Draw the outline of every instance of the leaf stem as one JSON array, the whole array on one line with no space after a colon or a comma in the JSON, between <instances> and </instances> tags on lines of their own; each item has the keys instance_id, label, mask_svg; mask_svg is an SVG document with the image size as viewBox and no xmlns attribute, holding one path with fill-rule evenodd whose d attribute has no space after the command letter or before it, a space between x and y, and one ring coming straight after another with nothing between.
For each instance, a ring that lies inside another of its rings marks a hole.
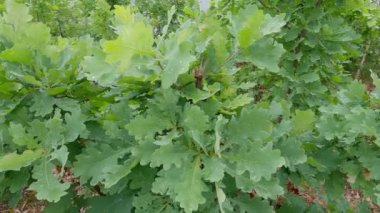
<instances>
[{"instance_id":1,"label":"leaf stem","mask_svg":"<svg viewBox=\"0 0 380 213\"><path fill-rule=\"evenodd\" d=\"M363 68L366 61L367 56L371 43L370 41L369 41L364 52L364 54L359 65L359 67L356 72L355 79L357 79L358 80L360 76L361 72L361 71Z\"/></svg>"}]
</instances>

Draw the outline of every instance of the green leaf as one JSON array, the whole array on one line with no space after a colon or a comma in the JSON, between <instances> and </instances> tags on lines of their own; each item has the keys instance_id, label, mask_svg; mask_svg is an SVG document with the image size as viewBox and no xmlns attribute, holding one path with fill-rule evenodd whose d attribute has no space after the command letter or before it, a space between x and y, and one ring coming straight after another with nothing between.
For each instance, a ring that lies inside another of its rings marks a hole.
<instances>
[{"instance_id":1,"label":"green leaf","mask_svg":"<svg viewBox=\"0 0 380 213\"><path fill-rule=\"evenodd\" d=\"M135 139L147 138L151 138L157 133L155 132L160 132L166 129L170 129L173 125L169 120L161 118L161 116L153 115L147 115L145 118L143 115L139 115L132 119L125 127L131 135L135 136L137 138Z\"/></svg>"},{"instance_id":2,"label":"green leaf","mask_svg":"<svg viewBox=\"0 0 380 213\"><path fill-rule=\"evenodd\" d=\"M241 213L251 212L254 213L274 213L274 212L273 208L269 205L268 201L261 200L259 197L252 198L252 199L246 196L244 196L239 199L233 199L232 201L237 207L238 205L239 211Z\"/></svg>"},{"instance_id":3,"label":"green leaf","mask_svg":"<svg viewBox=\"0 0 380 213\"><path fill-rule=\"evenodd\" d=\"M70 115L69 113L65 114L65 123L66 121L65 128L65 139L70 142L75 140L76 139L80 136L86 136L88 132L87 132L85 123L87 119L87 118L81 111L77 110L72 110Z\"/></svg>"},{"instance_id":4,"label":"green leaf","mask_svg":"<svg viewBox=\"0 0 380 213\"><path fill-rule=\"evenodd\" d=\"M163 72L162 73L162 86L164 89L168 88L177 81L178 76L188 71L191 63L196 59L192 52L193 50L193 45L190 41L186 41L179 43L174 39L169 41L166 45L167 45L167 51L164 57L167 63ZM175 58L177 60L172 60Z\"/></svg>"},{"instance_id":5,"label":"green leaf","mask_svg":"<svg viewBox=\"0 0 380 213\"><path fill-rule=\"evenodd\" d=\"M33 97L33 104L30 108L30 109L33 113L34 111L36 116L40 116L44 117L45 115L49 114L53 111L53 107L55 103L55 99L51 96L46 93L39 93L34 96Z\"/></svg>"},{"instance_id":6,"label":"green leaf","mask_svg":"<svg viewBox=\"0 0 380 213\"><path fill-rule=\"evenodd\" d=\"M202 171L204 179L209 181L212 182L217 182L223 179L226 166L221 159L213 157L204 157L203 159L202 157L204 168Z\"/></svg>"},{"instance_id":7,"label":"green leaf","mask_svg":"<svg viewBox=\"0 0 380 213\"><path fill-rule=\"evenodd\" d=\"M257 41L244 52L243 59L247 61L251 62L259 68L262 69L267 69L268 71L275 72L279 72L280 68L279 70L278 64L282 55L286 52L282 45L277 43L271 38L264 38Z\"/></svg>"},{"instance_id":8,"label":"green leaf","mask_svg":"<svg viewBox=\"0 0 380 213\"><path fill-rule=\"evenodd\" d=\"M275 199L279 196L284 194L284 190L283 187L280 186L279 181L277 178L272 178L269 180L262 179L262 180L254 184L254 189L258 196L262 197L265 199Z\"/></svg>"},{"instance_id":9,"label":"green leaf","mask_svg":"<svg viewBox=\"0 0 380 213\"><path fill-rule=\"evenodd\" d=\"M222 133L226 124L227 124L228 120L223 117L222 115L219 115L217 118L215 125L214 132L215 132L215 136L214 151L216 155L220 158L221 158L221 149L222 137Z\"/></svg>"},{"instance_id":10,"label":"green leaf","mask_svg":"<svg viewBox=\"0 0 380 213\"><path fill-rule=\"evenodd\" d=\"M161 170L158 174L158 176L153 184L152 189L153 193L167 194L174 198L175 201L179 202L181 207L186 211L184 212L190 212L198 210L198 206L206 202L206 200L202 193L208 191L208 188L202 180L201 175L200 163L199 160L195 160L193 164L186 164L179 168L172 168L168 170Z\"/></svg>"},{"instance_id":11,"label":"green leaf","mask_svg":"<svg viewBox=\"0 0 380 213\"><path fill-rule=\"evenodd\" d=\"M25 46L20 44L17 44L12 47L13 48L7 49L5 50L0 53L0 58L7 61L12 62L16 62L26 64L31 64L33 61L32 57L32 53L29 48Z\"/></svg>"},{"instance_id":12,"label":"green leaf","mask_svg":"<svg viewBox=\"0 0 380 213\"><path fill-rule=\"evenodd\" d=\"M246 48L252 44L256 40L262 37L261 28L265 20L264 11L260 10L254 5L249 5L240 10L239 13L231 17L231 22L232 26L231 28L232 34L236 36L238 40L241 47Z\"/></svg>"},{"instance_id":13,"label":"green leaf","mask_svg":"<svg viewBox=\"0 0 380 213\"><path fill-rule=\"evenodd\" d=\"M195 161L191 168L186 169L183 175L183 180L176 185L175 190L176 195L175 200L180 203L180 205L186 212L190 212L198 210L198 206L206 202L205 198L202 194L202 192L209 191L207 187L204 183L201 178L201 171L199 161Z\"/></svg>"},{"instance_id":14,"label":"green leaf","mask_svg":"<svg viewBox=\"0 0 380 213\"><path fill-rule=\"evenodd\" d=\"M346 88L339 91L338 96L339 100L344 104L355 104L362 103L363 99L364 100L366 93L366 91L364 86L365 85L360 82L356 80L348 84Z\"/></svg>"},{"instance_id":15,"label":"green leaf","mask_svg":"<svg viewBox=\"0 0 380 213\"><path fill-rule=\"evenodd\" d=\"M230 138L234 141L243 138L249 138L255 140L261 140L267 138L271 133L273 124L272 126L271 118L267 110L262 109L258 108L244 108L241 113L238 119L232 119L228 126Z\"/></svg>"},{"instance_id":16,"label":"green leaf","mask_svg":"<svg viewBox=\"0 0 380 213\"><path fill-rule=\"evenodd\" d=\"M74 213L79 211L77 207L76 209L72 202L72 199L71 199L73 195L69 194L67 194L58 201L60 202L54 203L49 203L45 206L44 211L44 213Z\"/></svg>"},{"instance_id":17,"label":"green leaf","mask_svg":"<svg viewBox=\"0 0 380 213\"><path fill-rule=\"evenodd\" d=\"M250 178L250 176L248 172L244 172L244 173L240 175L236 175L235 178L236 187L243 192L247 192L248 193L252 192L252 191L254 187L254 183Z\"/></svg>"},{"instance_id":18,"label":"green leaf","mask_svg":"<svg viewBox=\"0 0 380 213\"><path fill-rule=\"evenodd\" d=\"M200 101L205 100L211 97L221 90L221 86L219 83L215 83L209 86L208 86L206 91L197 89L195 85L196 84L191 84L183 88L183 90L181 90L181 95L186 98L193 101L193 103L196 103Z\"/></svg>"},{"instance_id":19,"label":"green leaf","mask_svg":"<svg viewBox=\"0 0 380 213\"><path fill-rule=\"evenodd\" d=\"M380 162L380 156L377 148L376 150L372 149L367 145L361 145L356 154L359 160L359 161L363 166L364 167L368 169L370 173L370 177L373 179L378 180L380 179L380 167L378 166Z\"/></svg>"},{"instance_id":20,"label":"green leaf","mask_svg":"<svg viewBox=\"0 0 380 213\"><path fill-rule=\"evenodd\" d=\"M132 212L132 203L134 199L134 197L131 191L126 190L118 194L111 195L105 196L98 196L88 199L88 205L91 207L85 212L92 213L102 213L107 212L109 211L111 206L112 206L112 212L115 213L121 213Z\"/></svg>"},{"instance_id":21,"label":"green leaf","mask_svg":"<svg viewBox=\"0 0 380 213\"><path fill-rule=\"evenodd\" d=\"M151 26L146 24L133 15L131 10L129 7L115 6L115 11L114 11L117 24L116 27L116 32L118 36L115 40L105 41L103 45L104 47L104 51L107 55L105 60L110 63L118 63L118 70L122 73L127 73L128 67L129 69L133 62L132 60L133 56L138 55L152 55L153 53L152 47L153 43L153 30Z\"/></svg>"},{"instance_id":22,"label":"green leaf","mask_svg":"<svg viewBox=\"0 0 380 213\"><path fill-rule=\"evenodd\" d=\"M76 112L81 111L81 106L79 102L77 100L68 98L59 98L61 99L56 99L55 103L58 107L64 111L71 112Z\"/></svg>"},{"instance_id":23,"label":"green leaf","mask_svg":"<svg viewBox=\"0 0 380 213\"><path fill-rule=\"evenodd\" d=\"M285 14L278 15L274 17L267 14L264 14L264 10L259 10L256 5L247 5L244 9L240 9L238 13L230 17L231 23L231 31L234 36L238 39L239 43L242 48L246 48L253 44L257 40L268 34L280 32L281 28L287 23L284 20Z\"/></svg>"},{"instance_id":24,"label":"green leaf","mask_svg":"<svg viewBox=\"0 0 380 213\"><path fill-rule=\"evenodd\" d=\"M143 141L132 147L131 150L132 156L137 159L138 159L141 165L146 165L150 163L152 158L152 155L158 147L158 146L153 143L154 142L147 141Z\"/></svg>"},{"instance_id":25,"label":"green leaf","mask_svg":"<svg viewBox=\"0 0 380 213\"><path fill-rule=\"evenodd\" d=\"M224 103L227 106L224 106L224 108L232 110L234 110L240 107L242 107L249 104L253 102L254 98L249 95L250 94L244 93L246 94L240 94L232 99L233 100L229 100Z\"/></svg>"},{"instance_id":26,"label":"green leaf","mask_svg":"<svg viewBox=\"0 0 380 213\"><path fill-rule=\"evenodd\" d=\"M172 165L174 165L178 168L179 168L184 164L182 163L187 163L192 157L193 153L185 146L181 144L170 144L162 146L155 150L151 156L150 165L150 166L155 167L161 166L162 165L164 170L168 170Z\"/></svg>"},{"instance_id":27,"label":"green leaf","mask_svg":"<svg viewBox=\"0 0 380 213\"><path fill-rule=\"evenodd\" d=\"M98 83L102 86L111 86L116 83L120 73L116 72L116 67L106 62L105 61L105 56L102 54L97 53L92 56L86 56L82 62L81 61L82 71L83 72L85 77L90 81L94 81Z\"/></svg>"},{"instance_id":28,"label":"green leaf","mask_svg":"<svg viewBox=\"0 0 380 213\"><path fill-rule=\"evenodd\" d=\"M189 169L184 166L188 166L188 164L186 164L181 167L182 168L172 167L168 170L165 170L161 169L157 174L157 176L152 184L152 192L157 194L164 195L170 195L173 199L175 195L174 190L174 189L179 182L179 177L183 177L183 172L187 169Z\"/></svg>"},{"instance_id":29,"label":"green leaf","mask_svg":"<svg viewBox=\"0 0 380 213\"><path fill-rule=\"evenodd\" d=\"M341 179L342 175L343 177L344 175L338 172L333 172L327 179L325 183L325 189L327 194L331 200L334 200L338 202L344 199L345 191L345 183L344 179Z\"/></svg>"},{"instance_id":30,"label":"green leaf","mask_svg":"<svg viewBox=\"0 0 380 213\"><path fill-rule=\"evenodd\" d=\"M297 195L292 194L288 194L286 195L287 199L286 202L284 202L277 212L281 213L298 212L306 212L306 210L309 206L310 205L305 202L304 198L301 197Z\"/></svg>"},{"instance_id":31,"label":"green leaf","mask_svg":"<svg viewBox=\"0 0 380 213\"><path fill-rule=\"evenodd\" d=\"M51 158L54 159L58 160L61 164L62 168L63 167L65 166L68 159L69 152L68 151L67 147L64 145L63 145L58 149L54 150L51 154ZM61 170L62 172L65 170Z\"/></svg>"},{"instance_id":32,"label":"green leaf","mask_svg":"<svg viewBox=\"0 0 380 213\"><path fill-rule=\"evenodd\" d=\"M64 143L64 133L65 129L63 125L63 122L61 118L61 112L58 108L54 113L54 117L50 119L45 122L45 128L48 130L44 139L43 143L48 146L51 147L56 147L61 144Z\"/></svg>"},{"instance_id":33,"label":"green leaf","mask_svg":"<svg viewBox=\"0 0 380 213\"><path fill-rule=\"evenodd\" d=\"M50 30L45 24L39 23L30 23L23 28L24 33L26 34L26 39L28 39L28 43L27 45L31 48L36 49L41 48L41 49L49 43L50 39Z\"/></svg>"},{"instance_id":34,"label":"green leaf","mask_svg":"<svg viewBox=\"0 0 380 213\"><path fill-rule=\"evenodd\" d=\"M23 190L23 189L29 185L29 181L31 177L30 170L31 169L27 168L23 167L25 168L20 169L20 171L8 171L7 174L7 178L4 182L8 181L9 187L9 191L12 193L18 193Z\"/></svg>"},{"instance_id":35,"label":"green leaf","mask_svg":"<svg viewBox=\"0 0 380 213\"><path fill-rule=\"evenodd\" d=\"M265 16L265 22L264 22L262 27L261 28L261 33L264 35L266 35L279 32L281 31L281 28L286 24L285 20L284 22L285 14L283 14L277 15L273 17L267 14Z\"/></svg>"},{"instance_id":36,"label":"green leaf","mask_svg":"<svg viewBox=\"0 0 380 213\"><path fill-rule=\"evenodd\" d=\"M4 20L8 23L12 24L17 31L30 21L34 18L30 15L29 16L29 11L28 7L23 4L20 4L15 2L11 0L7 0L6 3L6 12L4 15Z\"/></svg>"},{"instance_id":37,"label":"green leaf","mask_svg":"<svg viewBox=\"0 0 380 213\"><path fill-rule=\"evenodd\" d=\"M281 155L280 150L272 149L272 145L273 144L269 143L261 148L261 143L253 143L248 149L240 150L238 154L230 156L231 160L236 164L236 171L237 175L242 175L245 171L249 172L251 180L255 182L260 181L262 178L269 179L273 173L277 172L277 169L285 164L285 160Z\"/></svg>"},{"instance_id":38,"label":"green leaf","mask_svg":"<svg viewBox=\"0 0 380 213\"><path fill-rule=\"evenodd\" d=\"M285 160L285 164L291 171L295 171L295 165L301 164L306 162L307 161L307 157L304 149L301 142L297 140L293 139L290 138L290 139L282 141L281 142L279 146L279 148L281 151L281 153Z\"/></svg>"},{"instance_id":39,"label":"green leaf","mask_svg":"<svg viewBox=\"0 0 380 213\"><path fill-rule=\"evenodd\" d=\"M185 108L184 113L184 118L183 122L184 128L188 131L193 131L201 133L209 129L209 118L201 108L195 105L190 105L192 106L187 105Z\"/></svg>"},{"instance_id":40,"label":"green leaf","mask_svg":"<svg viewBox=\"0 0 380 213\"><path fill-rule=\"evenodd\" d=\"M106 183L108 188L111 186L130 172L130 168L129 168L118 163L119 159L120 159L127 153L127 149L113 149L110 145L106 144L100 144L98 146L93 145L86 148L81 154L76 157L77 161L74 162L74 166L73 171L76 176L80 177L80 181L84 183L89 180L91 185L95 185L99 183Z\"/></svg>"},{"instance_id":41,"label":"green leaf","mask_svg":"<svg viewBox=\"0 0 380 213\"><path fill-rule=\"evenodd\" d=\"M315 118L314 112L312 110L308 110L304 111L297 110L296 109L295 114L292 119L293 128L291 133L295 135L298 135L304 133L304 132L312 130L313 128L314 123L316 119Z\"/></svg>"},{"instance_id":42,"label":"green leaf","mask_svg":"<svg viewBox=\"0 0 380 213\"><path fill-rule=\"evenodd\" d=\"M20 146L25 146L29 148L34 148L38 147L37 141L34 139L32 134L26 132L26 129L20 124L16 124L12 122L9 125L9 133L13 140L11 141L14 143Z\"/></svg>"},{"instance_id":43,"label":"green leaf","mask_svg":"<svg viewBox=\"0 0 380 213\"><path fill-rule=\"evenodd\" d=\"M41 161L40 165L35 166L33 170L33 178L38 181L32 183L28 189L38 192L36 196L39 200L46 200L50 202L56 202L60 200L60 198L66 194L66 190L70 187L70 183L61 183L57 177L53 173L54 165L50 163L45 161Z\"/></svg>"},{"instance_id":44,"label":"green leaf","mask_svg":"<svg viewBox=\"0 0 380 213\"><path fill-rule=\"evenodd\" d=\"M300 80L304 81L305 83L309 83L317 81L321 80L320 79L320 75L319 77L318 73L306 73L308 74L304 74L300 76Z\"/></svg>"},{"instance_id":45,"label":"green leaf","mask_svg":"<svg viewBox=\"0 0 380 213\"><path fill-rule=\"evenodd\" d=\"M380 185L377 185L375 189L376 189L376 195L375 193L376 198L376 202L379 206L380 202Z\"/></svg>"},{"instance_id":46,"label":"green leaf","mask_svg":"<svg viewBox=\"0 0 380 213\"><path fill-rule=\"evenodd\" d=\"M4 155L0 157L0 172L12 170L17 171L24 167L31 165L34 161L40 158L43 154L43 150L39 150L32 151L34 150L26 150L21 154L17 154L16 152Z\"/></svg>"}]
</instances>

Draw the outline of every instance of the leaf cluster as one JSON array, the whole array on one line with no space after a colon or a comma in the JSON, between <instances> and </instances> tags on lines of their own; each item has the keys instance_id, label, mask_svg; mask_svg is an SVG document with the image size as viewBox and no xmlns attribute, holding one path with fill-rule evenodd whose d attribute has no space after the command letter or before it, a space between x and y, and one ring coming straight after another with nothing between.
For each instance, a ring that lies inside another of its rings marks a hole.
<instances>
[{"instance_id":1,"label":"leaf cluster","mask_svg":"<svg viewBox=\"0 0 380 213\"><path fill-rule=\"evenodd\" d=\"M339 1L247 1L213 1L208 11L200 11L196 2L170 8L167 0L159 8L147 7L144 13L140 6L126 6L114 5L112 11L105 1L32 1L27 5L7 0L0 22L0 196L12 205L17 203L24 188L35 191L38 199L47 201L46 212L75 212L84 207L90 212L179 212L370 212L370 205L380 204L380 89L380 80L376 75L375 65L359 65L361 74L367 73L369 82L356 77L357 67L354 63L361 60L376 61L379 52L365 46L377 39L380 18L379 9L365 0ZM364 198L353 208L344 197L347 186L359 190ZM80 21L72 25L67 18ZM359 17L359 23L352 21L353 17ZM112 33L107 27L112 22ZM305 199L305 194L314 199ZM55 14L57 9L63 16Z\"/></svg>"}]
</instances>

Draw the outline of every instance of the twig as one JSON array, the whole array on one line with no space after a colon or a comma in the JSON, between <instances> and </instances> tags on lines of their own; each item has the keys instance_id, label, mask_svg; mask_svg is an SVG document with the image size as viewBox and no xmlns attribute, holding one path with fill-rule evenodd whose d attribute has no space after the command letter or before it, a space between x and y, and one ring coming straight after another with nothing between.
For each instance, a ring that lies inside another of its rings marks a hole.
<instances>
[{"instance_id":1,"label":"twig","mask_svg":"<svg viewBox=\"0 0 380 213\"><path fill-rule=\"evenodd\" d=\"M361 71L363 67L367 57L367 54L371 44L371 42L368 42L368 43L366 47L365 51L360 63L359 67L356 72L355 79L359 79Z\"/></svg>"},{"instance_id":2,"label":"twig","mask_svg":"<svg viewBox=\"0 0 380 213\"><path fill-rule=\"evenodd\" d=\"M275 12L280 12L280 9L278 7L274 6L270 5L272 6L269 6L264 2L261 0L259 0L260 4L265 8L271 9L275 9L277 11Z\"/></svg>"}]
</instances>

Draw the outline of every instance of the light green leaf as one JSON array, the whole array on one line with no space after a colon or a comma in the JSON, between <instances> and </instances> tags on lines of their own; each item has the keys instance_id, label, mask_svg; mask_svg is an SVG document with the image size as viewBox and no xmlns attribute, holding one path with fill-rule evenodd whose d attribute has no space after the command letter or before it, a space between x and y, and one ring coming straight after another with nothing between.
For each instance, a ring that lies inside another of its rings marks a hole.
<instances>
[{"instance_id":1,"label":"light green leaf","mask_svg":"<svg viewBox=\"0 0 380 213\"><path fill-rule=\"evenodd\" d=\"M66 194L66 190L70 187L70 183L61 183L57 177L53 173L54 165L49 162L41 161L40 165L35 166L33 170L33 178L37 180L30 185L29 189L37 192L36 197L40 200L46 200L50 202L56 202L60 200L60 198Z\"/></svg>"},{"instance_id":2,"label":"light green leaf","mask_svg":"<svg viewBox=\"0 0 380 213\"><path fill-rule=\"evenodd\" d=\"M162 86L164 89L168 88L177 81L178 76L188 71L191 63L196 59L192 52L193 50L193 45L190 41L185 41L180 43L179 44L177 40L173 39L168 41L167 46L167 51L164 57L167 62L166 66L162 74Z\"/></svg>"},{"instance_id":3,"label":"light green leaf","mask_svg":"<svg viewBox=\"0 0 380 213\"><path fill-rule=\"evenodd\" d=\"M319 73L315 73L314 72L310 73L304 74L300 76L300 80L304 81L305 83L309 83L314 82L320 80L320 78L318 74Z\"/></svg>"},{"instance_id":4,"label":"light green leaf","mask_svg":"<svg viewBox=\"0 0 380 213\"><path fill-rule=\"evenodd\" d=\"M116 70L116 67L106 62L105 61L105 56L102 54L97 53L99 54L94 54L94 56L86 56L82 62L81 64L83 73L89 81L94 81L98 83L102 86L111 86L116 83L119 76L119 74Z\"/></svg>"},{"instance_id":5,"label":"light green leaf","mask_svg":"<svg viewBox=\"0 0 380 213\"><path fill-rule=\"evenodd\" d=\"M183 88L182 92L181 90L181 95L186 98L193 101L193 103L196 103L200 101L205 100L211 97L221 90L221 86L219 83L215 83L207 87L206 90L207 91L201 90L199 90L199 89L195 87L195 84L191 84Z\"/></svg>"},{"instance_id":6,"label":"light green leaf","mask_svg":"<svg viewBox=\"0 0 380 213\"><path fill-rule=\"evenodd\" d=\"M242 48L246 48L250 46L254 41L262 37L261 28L265 20L264 11L260 10L254 5L247 5L244 9L240 9L239 13L231 17L231 23L232 25L231 30L233 35L237 37L239 43Z\"/></svg>"},{"instance_id":7,"label":"light green leaf","mask_svg":"<svg viewBox=\"0 0 380 213\"><path fill-rule=\"evenodd\" d=\"M51 153L51 158L54 159L58 160L61 164L62 168L63 167L65 166L68 159L69 152L68 151L67 147L64 145L63 145L58 149L57 149L52 152ZM63 172L64 170L62 169L61 171Z\"/></svg>"},{"instance_id":8,"label":"light green leaf","mask_svg":"<svg viewBox=\"0 0 380 213\"><path fill-rule=\"evenodd\" d=\"M271 38L264 38L257 41L251 46L250 46L244 54L243 59L247 61L251 62L259 68L262 69L267 69L268 71L275 72L279 72L279 69L278 64L282 55L286 52L282 45L277 43Z\"/></svg>"},{"instance_id":9,"label":"light green leaf","mask_svg":"<svg viewBox=\"0 0 380 213\"><path fill-rule=\"evenodd\" d=\"M273 17L267 14L265 16L265 20L262 27L261 28L261 32L263 35L267 35L272 33L276 33L281 31L281 28L286 24L285 20L284 22L285 14L283 14L277 15Z\"/></svg>"},{"instance_id":10,"label":"light green leaf","mask_svg":"<svg viewBox=\"0 0 380 213\"><path fill-rule=\"evenodd\" d=\"M104 51L107 55L105 60L110 63L118 63L118 70L122 73L128 73L126 72L133 62L132 60L133 56L138 55L152 55L153 53L152 47L153 43L153 30L151 26L144 23L144 21L140 20L132 14L131 9L120 6L115 6L115 17L117 21L116 30L118 37L114 40L104 42Z\"/></svg>"},{"instance_id":11,"label":"light green leaf","mask_svg":"<svg viewBox=\"0 0 380 213\"><path fill-rule=\"evenodd\" d=\"M28 47L24 45L20 44L17 44L12 47L13 48L7 49L5 50L0 53L0 58L7 61L12 62L16 62L26 64L31 64L33 61L32 57L32 53Z\"/></svg>"},{"instance_id":12,"label":"light green leaf","mask_svg":"<svg viewBox=\"0 0 380 213\"><path fill-rule=\"evenodd\" d=\"M28 41L28 46L34 49L41 48L42 48L48 44L50 40L50 30L45 24L39 23L30 23L23 28L25 34Z\"/></svg>"},{"instance_id":13,"label":"light green leaf","mask_svg":"<svg viewBox=\"0 0 380 213\"><path fill-rule=\"evenodd\" d=\"M308 110L304 111L297 110L296 109L295 114L292 119L293 128L291 133L297 135L301 134L307 131L309 131L313 129L314 123L316 119L315 118L314 112L312 110Z\"/></svg>"},{"instance_id":14,"label":"light green leaf","mask_svg":"<svg viewBox=\"0 0 380 213\"><path fill-rule=\"evenodd\" d=\"M247 105L253 102L254 98L250 95L246 93L244 94L239 94L238 96L234 97L234 99L226 101L224 107L227 109L233 110L240 107Z\"/></svg>"},{"instance_id":15,"label":"light green leaf","mask_svg":"<svg viewBox=\"0 0 380 213\"><path fill-rule=\"evenodd\" d=\"M215 137L214 150L216 155L220 158L221 158L221 152L220 147L221 149L222 135L223 129L226 124L227 124L228 120L226 119L221 115L219 115L215 124L214 133L215 131Z\"/></svg>"},{"instance_id":16,"label":"light green leaf","mask_svg":"<svg viewBox=\"0 0 380 213\"><path fill-rule=\"evenodd\" d=\"M209 118L201 108L195 105L187 105L185 108L184 113L184 117L183 124L186 130L189 131L195 131L201 133L209 129Z\"/></svg>"},{"instance_id":17,"label":"light green leaf","mask_svg":"<svg viewBox=\"0 0 380 213\"><path fill-rule=\"evenodd\" d=\"M63 122L61 118L61 112L58 108L56 111L55 109L54 117L50 119L45 122L45 128L48 130L43 142L46 145L52 147L56 147L62 143L64 142L64 135L65 127L63 126Z\"/></svg>"},{"instance_id":18,"label":"light green leaf","mask_svg":"<svg viewBox=\"0 0 380 213\"><path fill-rule=\"evenodd\" d=\"M30 109L33 113L34 111L36 116L41 116L43 117L53 111L53 107L55 103L55 99L51 96L46 93L39 93L34 96L33 97L32 102L33 100L33 104L30 108Z\"/></svg>"},{"instance_id":19,"label":"light green leaf","mask_svg":"<svg viewBox=\"0 0 380 213\"><path fill-rule=\"evenodd\" d=\"M15 1L11 0L7 0L6 3L6 13L4 14L4 18L6 22L12 24L17 31L21 28L25 26L24 25L31 21L33 17L29 14L29 10L27 6L23 4L16 3Z\"/></svg>"},{"instance_id":20,"label":"light green leaf","mask_svg":"<svg viewBox=\"0 0 380 213\"><path fill-rule=\"evenodd\" d=\"M12 138L12 142L20 146L25 146L29 148L34 148L38 147L37 141L35 140L31 134L26 132L25 128L20 124L16 124L12 122L9 125L9 134L10 134Z\"/></svg>"},{"instance_id":21,"label":"light green leaf","mask_svg":"<svg viewBox=\"0 0 380 213\"><path fill-rule=\"evenodd\" d=\"M32 151L34 150L26 150L21 154L17 154L16 152L4 155L0 157L0 172L12 170L16 170L15 171L19 170L23 167L29 166L31 163L40 158L43 154L43 150L39 150Z\"/></svg>"}]
</instances>

